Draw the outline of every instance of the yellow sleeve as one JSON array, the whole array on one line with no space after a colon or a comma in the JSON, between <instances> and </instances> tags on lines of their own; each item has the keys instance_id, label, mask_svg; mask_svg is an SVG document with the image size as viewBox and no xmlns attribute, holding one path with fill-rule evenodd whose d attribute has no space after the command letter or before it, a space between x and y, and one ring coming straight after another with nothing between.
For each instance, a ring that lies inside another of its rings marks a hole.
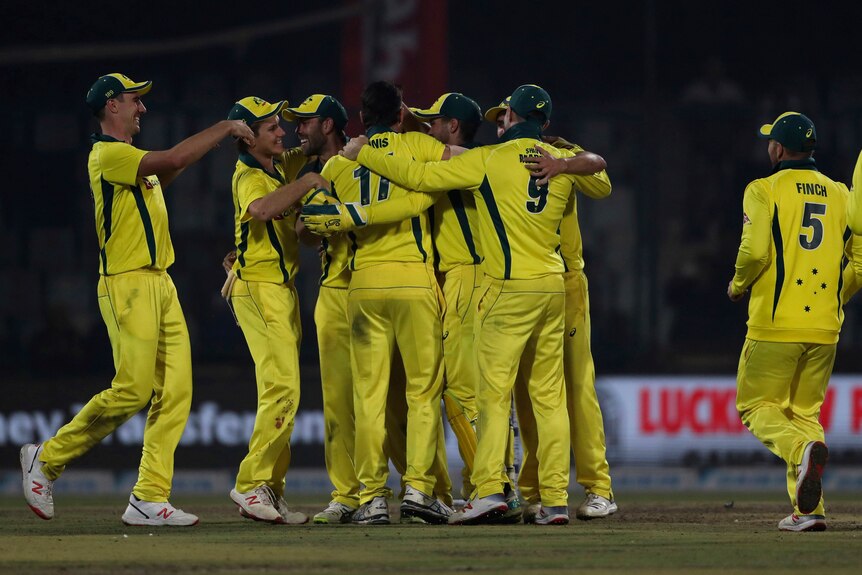
<instances>
[{"instance_id":1,"label":"yellow sleeve","mask_svg":"<svg viewBox=\"0 0 862 575\"><path fill-rule=\"evenodd\" d=\"M734 294L741 294L755 281L769 261L770 230L771 224L771 211L766 191L756 182L752 182L745 190L743 202L744 214L742 235L735 266L736 271L732 282Z\"/></svg>"},{"instance_id":2,"label":"yellow sleeve","mask_svg":"<svg viewBox=\"0 0 862 575\"><path fill-rule=\"evenodd\" d=\"M862 194L862 152L860 152L853 172L852 185L848 208L848 225L855 234L862 234L862 200L859 199L859 194Z\"/></svg>"},{"instance_id":3,"label":"yellow sleeve","mask_svg":"<svg viewBox=\"0 0 862 575\"><path fill-rule=\"evenodd\" d=\"M429 194L422 192L416 192L380 203L364 206L367 221L367 225L396 223L418 215L432 206L440 196L439 194Z\"/></svg>"},{"instance_id":4,"label":"yellow sleeve","mask_svg":"<svg viewBox=\"0 0 862 575\"><path fill-rule=\"evenodd\" d=\"M414 153L414 159L418 161L438 161L442 159L446 146L436 139L426 134L419 132L409 132L401 135L402 137Z\"/></svg>"},{"instance_id":5,"label":"yellow sleeve","mask_svg":"<svg viewBox=\"0 0 862 575\"><path fill-rule=\"evenodd\" d=\"M601 199L610 195L612 188L610 180L606 170L587 176L581 175L573 175L574 183L576 189L591 198L597 199Z\"/></svg>"},{"instance_id":6,"label":"yellow sleeve","mask_svg":"<svg viewBox=\"0 0 862 575\"><path fill-rule=\"evenodd\" d=\"M241 222L249 221L252 217L248 211L249 205L256 200L266 196L269 192L266 183L266 176L259 170L248 170L240 176L237 182L237 200L240 206Z\"/></svg>"},{"instance_id":7,"label":"yellow sleeve","mask_svg":"<svg viewBox=\"0 0 862 575\"><path fill-rule=\"evenodd\" d=\"M842 275L844 286L844 292L842 295L842 304L846 304L850 299L862 286L862 236L858 235L852 235L845 248L845 255L849 258L849 263L844 269Z\"/></svg>"},{"instance_id":8,"label":"yellow sleeve","mask_svg":"<svg viewBox=\"0 0 862 575\"><path fill-rule=\"evenodd\" d=\"M446 161L427 162L415 161L408 158L388 155L366 144L361 148L357 162L404 188L428 192L443 192L454 189L472 189L480 186L485 176L484 163L485 148L475 148Z\"/></svg>"},{"instance_id":9,"label":"yellow sleeve","mask_svg":"<svg viewBox=\"0 0 862 575\"><path fill-rule=\"evenodd\" d=\"M114 143L103 146L100 151L100 162L103 176L108 182L132 186L136 184L138 168L143 158L148 152L136 148L127 143Z\"/></svg>"}]
</instances>

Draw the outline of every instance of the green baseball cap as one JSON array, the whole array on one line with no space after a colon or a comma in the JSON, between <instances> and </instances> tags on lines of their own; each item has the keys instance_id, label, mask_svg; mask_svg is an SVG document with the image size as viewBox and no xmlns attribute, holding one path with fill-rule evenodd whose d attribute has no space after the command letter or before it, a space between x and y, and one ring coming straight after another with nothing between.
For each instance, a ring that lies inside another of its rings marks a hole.
<instances>
[{"instance_id":1,"label":"green baseball cap","mask_svg":"<svg viewBox=\"0 0 862 575\"><path fill-rule=\"evenodd\" d=\"M304 118L318 117L327 118L331 118L334 122L336 129L340 130L344 128L348 121L347 113L343 105L336 99L330 95L320 94L313 94L304 100L298 107L286 108L283 113L284 118L289 121L295 121L297 117Z\"/></svg>"},{"instance_id":2,"label":"green baseball cap","mask_svg":"<svg viewBox=\"0 0 862 575\"><path fill-rule=\"evenodd\" d=\"M484 117L488 122L496 123L498 117L500 113L505 112L509 107L511 96L509 96L499 103L497 106L490 108L485 112Z\"/></svg>"},{"instance_id":3,"label":"green baseball cap","mask_svg":"<svg viewBox=\"0 0 862 575\"><path fill-rule=\"evenodd\" d=\"M509 101L509 105L513 111L523 118L527 119L531 112L538 112L542 114L547 122L551 118L552 105L550 96L545 90L536 85L521 85L512 94Z\"/></svg>"},{"instance_id":4,"label":"green baseball cap","mask_svg":"<svg viewBox=\"0 0 862 575\"><path fill-rule=\"evenodd\" d=\"M230 120L241 120L250 126L257 122L261 121L281 112L288 104L287 100L270 103L258 97L250 96L237 101L229 113L227 119Z\"/></svg>"},{"instance_id":5,"label":"green baseball cap","mask_svg":"<svg viewBox=\"0 0 862 575\"><path fill-rule=\"evenodd\" d=\"M816 131L813 122L805 115L793 111L783 113L771 124L764 124L759 131L760 138L775 140L791 151L802 152L808 152L816 149Z\"/></svg>"},{"instance_id":6,"label":"green baseball cap","mask_svg":"<svg viewBox=\"0 0 862 575\"><path fill-rule=\"evenodd\" d=\"M482 113L480 107L474 100L459 93L446 93L441 96L427 109L421 109L411 108L414 114L421 119L431 119L439 117L444 117L457 119L461 121L479 124L482 119Z\"/></svg>"},{"instance_id":7,"label":"green baseball cap","mask_svg":"<svg viewBox=\"0 0 862 575\"><path fill-rule=\"evenodd\" d=\"M121 73L112 73L100 77L91 87L86 96L86 102L93 112L97 112L103 108L108 100L122 93L137 93L142 95L148 93L152 86L152 81L136 82Z\"/></svg>"}]
</instances>

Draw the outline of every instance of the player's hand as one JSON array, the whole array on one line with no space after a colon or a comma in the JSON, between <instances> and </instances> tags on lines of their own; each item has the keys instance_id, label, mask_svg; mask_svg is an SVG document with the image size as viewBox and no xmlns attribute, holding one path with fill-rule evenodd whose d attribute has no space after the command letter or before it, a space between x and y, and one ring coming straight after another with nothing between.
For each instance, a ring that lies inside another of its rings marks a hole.
<instances>
[{"instance_id":1,"label":"player's hand","mask_svg":"<svg viewBox=\"0 0 862 575\"><path fill-rule=\"evenodd\" d=\"M557 136L547 135L542 135L542 141L553 146L560 149L568 149L570 150L575 148L575 145L561 137Z\"/></svg>"},{"instance_id":2,"label":"player's hand","mask_svg":"<svg viewBox=\"0 0 862 575\"><path fill-rule=\"evenodd\" d=\"M350 160L356 161L361 148L369 142L368 138L365 135L352 138L340 152L341 155Z\"/></svg>"},{"instance_id":3,"label":"player's hand","mask_svg":"<svg viewBox=\"0 0 862 575\"><path fill-rule=\"evenodd\" d=\"M556 158L546 150L540 146L536 146L536 148L542 156L541 158L532 158L523 165L531 172L532 177L538 178L536 185L541 186L546 185L552 177L564 172L566 168L566 164L564 158Z\"/></svg>"},{"instance_id":4,"label":"player's hand","mask_svg":"<svg viewBox=\"0 0 862 575\"><path fill-rule=\"evenodd\" d=\"M310 204L305 206L300 219L308 230L318 235L326 237L366 225L367 217L364 208L358 203L341 204L337 203L329 204Z\"/></svg>"},{"instance_id":5,"label":"player's hand","mask_svg":"<svg viewBox=\"0 0 862 575\"><path fill-rule=\"evenodd\" d=\"M255 137L251 128L242 120L225 120L230 123L229 130L230 128L230 135L235 138L243 140L248 146L254 146Z\"/></svg>"},{"instance_id":6,"label":"player's hand","mask_svg":"<svg viewBox=\"0 0 862 575\"><path fill-rule=\"evenodd\" d=\"M734 294L733 289L733 284L732 279L728 285L727 290L727 294L731 302L737 302L743 299L748 292L748 289L739 294Z\"/></svg>"},{"instance_id":7,"label":"player's hand","mask_svg":"<svg viewBox=\"0 0 862 575\"><path fill-rule=\"evenodd\" d=\"M228 252L224 258L222 264L224 269L228 274L232 269L233 265L237 258L237 254L236 250L231 250L233 251Z\"/></svg>"},{"instance_id":8,"label":"player's hand","mask_svg":"<svg viewBox=\"0 0 862 575\"><path fill-rule=\"evenodd\" d=\"M330 182L323 178L319 173L313 172L308 172L300 178L303 183L308 185L308 189L322 189L328 192L330 189Z\"/></svg>"}]
</instances>

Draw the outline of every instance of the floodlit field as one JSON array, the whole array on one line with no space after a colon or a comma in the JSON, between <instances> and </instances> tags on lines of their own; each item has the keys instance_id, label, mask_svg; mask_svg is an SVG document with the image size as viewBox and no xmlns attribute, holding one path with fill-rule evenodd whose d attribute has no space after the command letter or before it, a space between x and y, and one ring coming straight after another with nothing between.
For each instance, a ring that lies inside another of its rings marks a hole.
<instances>
[{"instance_id":1,"label":"floodlit field","mask_svg":"<svg viewBox=\"0 0 862 575\"><path fill-rule=\"evenodd\" d=\"M787 512L788 504L778 496L709 494L642 494L617 496L621 511L609 519L587 522L575 521L567 527L505 526L450 527L446 526L271 526L242 519L227 497L177 497L174 503L203 517L200 525L190 528L155 529L126 527L119 521L125 505L122 497L76 498L61 494L57 499L57 518L43 522L30 512L21 498L0 497L0 573L42 574L46 573L131 574L188 573L430 573L453 572L516 573L614 572L651 573L785 573L801 569L831 574L858 573L862 534L862 502L857 494L833 495L829 501L829 530L821 533L780 533L775 526ZM296 508L311 514L325 505L325 498L288 499Z\"/></svg>"}]
</instances>

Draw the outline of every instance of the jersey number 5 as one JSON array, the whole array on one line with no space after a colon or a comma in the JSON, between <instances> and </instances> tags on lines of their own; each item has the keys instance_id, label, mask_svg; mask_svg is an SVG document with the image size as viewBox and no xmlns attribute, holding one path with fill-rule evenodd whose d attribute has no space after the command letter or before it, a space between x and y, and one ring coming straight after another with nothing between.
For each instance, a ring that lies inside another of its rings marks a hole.
<instances>
[{"instance_id":1,"label":"jersey number 5","mask_svg":"<svg viewBox=\"0 0 862 575\"><path fill-rule=\"evenodd\" d=\"M359 179L360 185L360 205L366 206L371 204L371 194L370 189L371 185L370 178L370 170L364 166L360 166L353 171L354 179ZM388 199L390 191L390 181L380 176L377 189L377 202L381 202Z\"/></svg>"},{"instance_id":2,"label":"jersey number 5","mask_svg":"<svg viewBox=\"0 0 862 575\"><path fill-rule=\"evenodd\" d=\"M529 181L528 192L531 199L526 202L526 209L530 212L536 214L541 213L544 209L546 207L549 190L547 185L539 187L536 183L537 179L531 177Z\"/></svg>"},{"instance_id":3,"label":"jersey number 5","mask_svg":"<svg viewBox=\"0 0 862 575\"><path fill-rule=\"evenodd\" d=\"M818 216L824 216L827 208L826 204L806 202L804 206L804 213L802 223L802 229L811 228L798 236L801 247L807 250L813 250L819 247L822 242L824 233L823 222Z\"/></svg>"}]
</instances>

